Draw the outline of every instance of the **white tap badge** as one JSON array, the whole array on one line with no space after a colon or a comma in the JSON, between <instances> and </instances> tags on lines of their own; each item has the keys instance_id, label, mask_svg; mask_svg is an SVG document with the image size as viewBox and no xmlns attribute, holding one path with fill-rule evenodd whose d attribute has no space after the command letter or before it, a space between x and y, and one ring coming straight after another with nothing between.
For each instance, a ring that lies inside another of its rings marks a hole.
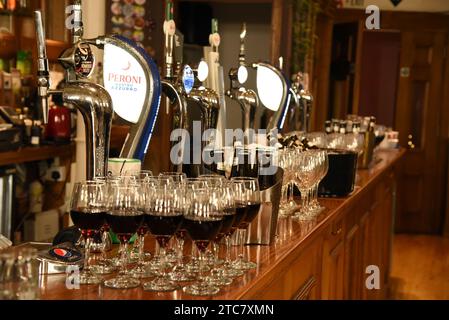
<instances>
[{"instance_id":1,"label":"white tap badge","mask_svg":"<svg viewBox=\"0 0 449 320\"><path fill-rule=\"evenodd\" d=\"M145 100L148 89L147 82L144 71L138 61L128 52L121 48L111 44L106 44L104 50L104 86L112 98L114 112L119 116L125 120L132 123L137 123L144 107Z\"/></svg>"}]
</instances>

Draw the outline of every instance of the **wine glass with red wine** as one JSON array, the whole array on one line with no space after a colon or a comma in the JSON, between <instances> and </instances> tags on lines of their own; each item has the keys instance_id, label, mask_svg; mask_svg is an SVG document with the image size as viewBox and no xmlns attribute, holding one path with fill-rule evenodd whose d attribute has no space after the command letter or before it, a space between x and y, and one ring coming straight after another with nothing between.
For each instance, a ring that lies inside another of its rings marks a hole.
<instances>
[{"instance_id":1,"label":"wine glass with red wine","mask_svg":"<svg viewBox=\"0 0 449 320\"><path fill-rule=\"evenodd\" d=\"M234 264L234 268L241 270L249 270L257 267L257 264L246 260L244 243L246 242L247 234L247 230L252 221L256 218L259 213L261 203L259 182L257 178L245 177L240 177L236 178L232 178L231 181L234 185L234 199L235 197L237 215L243 216L238 226L239 235L240 253L237 260Z\"/></svg>"},{"instance_id":2,"label":"wine glass with red wine","mask_svg":"<svg viewBox=\"0 0 449 320\"><path fill-rule=\"evenodd\" d=\"M97 284L102 281L101 277L96 275L91 272L89 263L90 253L90 249L93 233L98 230L100 230L104 223L106 215L106 185L104 182L94 181L85 181L87 182L75 183L70 208L70 214L73 222L81 231L82 235L84 238L85 247L84 266L83 270L80 274L80 284Z\"/></svg>"},{"instance_id":3,"label":"wine glass with red wine","mask_svg":"<svg viewBox=\"0 0 449 320\"><path fill-rule=\"evenodd\" d=\"M228 269L224 261L219 259L219 254L220 244L224 237L230 232L235 221L236 215L235 202L232 185L229 181L225 180L222 184L211 187L210 191L212 195L210 199L218 201L219 211L222 216L222 225L218 233L213 242L213 248L214 258L212 262L214 267L211 271L211 273L207 280L208 280L210 284L221 287L229 285L233 282L233 275L227 272Z\"/></svg>"},{"instance_id":4,"label":"wine glass with red wine","mask_svg":"<svg viewBox=\"0 0 449 320\"><path fill-rule=\"evenodd\" d=\"M173 291L178 289L178 285L171 281L167 273L167 269L171 267L171 263L167 259L166 250L169 242L181 226L183 221L184 205L184 193L182 188L177 188L175 184L166 186L149 188L145 207L145 220L151 233L155 236L160 248L159 257L160 275L155 279L142 285L145 291L166 292Z\"/></svg>"},{"instance_id":5,"label":"wine glass with red wine","mask_svg":"<svg viewBox=\"0 0 449 320\"><path fill-rule=\"evenodd\" d=\"M213 241L219 232L222 225L223 216L221 214L217 202L211 200L211 192L207 189L186 190L186 211L184 217L184 226L198 250L199 254L199 279L192 284L183 288L183 291L187 294L195 296L211 296L217 294L221 289L217 286L213 285L208 282L204 274L205 254L207 248L210 242Z\"/></svg>"},{"instance_id":6,"label":"wine glass with red wine","mask_svg":"<svg viewBox=\"0 0 449 320\"><path fill-rule=\"evenodd\" d=\"M105 281L104 286L116 289L126 289L138 287L141 284L139 280L129 276L127 272L127 265L129 260L128 243L133 234L137 231L143 220L144 214L140 209L142 199L140 195L141 189L137 184L121 184L110 187L110 194L108 198L108 210L106 219L113 232L116 233L122 245L121 256L121 269L119 275L112 279Z\"/></svg>"}]
</instances>

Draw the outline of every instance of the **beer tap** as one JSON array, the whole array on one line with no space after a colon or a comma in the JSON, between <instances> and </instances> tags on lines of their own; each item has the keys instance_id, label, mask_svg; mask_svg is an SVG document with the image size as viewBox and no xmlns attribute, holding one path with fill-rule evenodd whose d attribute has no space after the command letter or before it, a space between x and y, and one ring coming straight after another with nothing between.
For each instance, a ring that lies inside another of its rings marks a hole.
<instances>
[{"instance_id":1,"label":"beer tap","mask_svg":"<svg viewBox=\"0 0 449 320\"><path fill-rule=\"evenodd\" d=\"M280 58L280 69L270 64L263 62L253 64L253 68L257 69L257 92L262 105L263 105L268 109L274 112L267 125L267 130L270 131L275 129L282 130L286 120L291 98L289 83L282 72L282 58Z\"/></svg>"},{"instance_id":2,"label":"beer tap","mask_svg":"<svg viewBox=\"0 0 449 320\"><path fill-rule=\"evenodd\" d=\"M310 128L310 117L312 110L313 103L314 99L312 95L309 90L309 79L307 73L298 73L297 77L297 81L295 81L294 87L297 86L296 90L299 94L299 100L302 112L302 116L303 130L305 132L309 132Z\"/></svg>"},{"instance_id":3,"label":"beer tap","mask_svg":"<svg viewBox=\"0 0 449 320\"><path fill-rule=\"evenodd\" d=\"M68 76L68 81L65 85L62 91L54 91L49 89L50 85L48 63L45 44L45 35L43 25L41 11L35 11L35 18L38 52L38 93L40 100L43 116L44 123L48 122L48 96L54 93L62 93L64 102L76 108L82 115L85 124L86 132L86 176L89 181L98 176L105 176L107 173L107 165L109 150L110 134L113 112L111 97L104 88L96 84L84 82L78 80L75 72L75 58L70 65L67 53L61 60L62 64L66 69ZM79 54L81 50L75 42L75 47L68 49L73 55ZM76 32L82 31L82 23L75 21L78 28L75 28ZM76 11L82 6L77 1L73 9ZM74 39L78 38L78 34L74 34ZM75 16L80 18L80 14Z\"/></svg>"},{"instance_id":4,"label":"beer tap","mask_svg":"<svg viewBox=\"0 0 449 320\"><path fill-rule=\"evenodd\" d=\"M209 88L204 87L203 83L207 78L209 71L208 65L205 61L201 61L198 66L198 67L194 72L198 81L196 81L194 86L188 95L188 97L195 101L199 105L201 109L202 119L202 130L203 132L209 129L216 129L218 122L218 118L220 109L219 98L218 94L213 90Z\"/></svg>"},{"instance_id":5,"label":"beer tap","mask_svg":"<svg viewBox=\"0 0 449 320\"><path fill-rule=\"evenodd\" d=\"M232 68L229 73L230 83L230 88L226 93L227 96L239 103L242 111L242 128L245 133L250 128L254 128L254 123L256 111L259 105L259 98L255 90L247 89L243 86L246 82L248 78L248 70L246 64L246 60L245 39L247 34L246 25L244 22L240 35L239 68Z\"/></svg>"},{"instance_id":6,"label":"beer tap","mask_svg":"<svg viewBox=\"0 0 449 320\"><path fill-rule=\"evenodd\" d=\"M174 67L175 63L174 52L175 46L180 45L176 40L176 25L173 19L173 4L171 0L166 0L166 17L163 28L165 36L165 76L161 82L162 86L162 93L165 94L167 107L171 105L173 112L173 129L183 129L188 130L188 117L187 108L188 98L187 93L190 89L189 87L185 87L181 80L179 67L182 65L181 57L176 57L181 61L178 61L176 71ZM182 172L182 163L180 163L175 165L174 171ZM181 148L179 156L180 160L184 158L184 148ZM177 142L172 142L172 148L175 143Z\"/></svg>"},{"instance_id":7,"label":"beer tap","mask_svg":"<svg viewBox=\"0 0 449 320\"><path fill-rule=\"evenodd\" d=\"M83 29L81 0L76 0L70 15L74 16L72 35L74 46L63 53L60 60L64 67L70 71L67 78L71 81L78 78L88 78L93 71L95 58L91 49L91 45L103 50L104 56L103 68L104 88L109 94L114 105L114 113L116 117L124 121L130 128L119 157L143 160L147 152L159 111L161 90L161 83L158 68L146 51L134 42L122 36L116 35L110 36L106 35L91 39L83 39Z\"/></svg>"}]
</instances>

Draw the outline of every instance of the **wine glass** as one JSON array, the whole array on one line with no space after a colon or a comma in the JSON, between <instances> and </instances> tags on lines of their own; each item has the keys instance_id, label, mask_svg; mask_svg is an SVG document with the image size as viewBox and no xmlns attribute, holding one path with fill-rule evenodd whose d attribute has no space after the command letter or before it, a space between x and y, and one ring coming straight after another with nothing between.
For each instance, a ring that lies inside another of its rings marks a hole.
<instances>
[{"instance_id":1,"label":"wine glass","mask_svg":"<svg viewBox=\"0 0 449 320\"><path fill-rule=\"evenodd\" d=\"M117 268L117 262L115 258L107 258L107 251L110 250L112 243L112 239L110 233L110 227L105 219L104 223L101 229L100 228L102 245L101 248L101 257L96 265L91 266L92 272L103 275L113 273ZM94 180L95 181L101 182L106 184L106 199L109 194L110 186L119 183L120 179L117 177L112 177L108 176L106 177L95 177Z\"/></svg>"},{"instance_id":2,"label":"wine glass","mask_svg":"<svg viewBox=\"0 0 449 320\"><path fill-rule=\"evenodd\" d=\"M297 186L301 193L301 210L294 216L300 220L309 220L314 217L311 209L310 211L309 202L309 192L311 188L312 188L316 181L316 158L314 154L310 151L300 152L297 157L295 163L295 167L296 175L295 173L296 182Z\"/></svg>"},{"instance_id":3,"label":"wine glass","mask_svg":"<svg viewBox=\"0 0 449 320\"><path fill-rule=\"evenodd\" d=\"M171 179L173 182L174 183L183 183L187 178L187 177L185 173L171 172L163 172L158 176L162 177L171 178Z\"/></svg>"},{"instance_id":4,"label":"wine glass","mask_svg":"<svg viewBox=\"0 0 449 320\"><path fill-rule=\"evenodd\" d=\"M106 218L113 232L117 234L122 246L121 255L121 269L119 275L112 279L105 281L104 285L109 288L122 289L134 288L140 285L139 280L129 276L127 269L127 265L129 260L128 243L130 239L142 223L145 214L141 210L141 203L142 199L140 189L138 185L129 185L125 183L117 185L111 187L108 204L108 213Z\"/></svg>"},{"instance_id":5,"label":"wine glass","mask_svg":"<svg viewBox=\"0 0 449 320\"><path fill-rule=\"evenodd\" d=\"M231 229L235 221L236 214L235 201L232 184L225 180L226 181L219 186L211 187L211 201L217 201L218 203L219 214L222 215L222 225L212 244L213 246L213 250L212 265L215 267L211 270L211 274L207 279L210 284L215 285L220 287L232 284L232 276L227 273L228 268L224 265L224 261L219 259L219 244L224 237L231 232Z\"/></svg>"},{"instance_id":6,"label":"wine glass","mask_svg":"<svg viewBox=\"0 0 449 320\"><path fill-rule=\"evenodd\" d=\"M183 288L184 292L190 295L199 296L211 296L217 294L220 289L218 286L212 285L208 282L204 274L204 270L203 265L205 261L204 255L209 244L217 235L222 225L222 221L223 217L219 213L218 201L211 201L211 195L210 190L206 189L186 190L187 208L184 218L184 225L186 229L198 250L199 254L199 279L192 284Z\"/></svg>"},{"instance_id":7,"label":"wine glass","mask_svg":"<svg viewBox=\"0 0 449 320\"><path fill-rule=\"evenodd\" d=\"M184 200L184 193L182 188L177 188L174 184L169 186L157 187L148 189L147 201L145 207L145 219L151 233L155 236L160 248L159 258L160 274L157 278L152 281L142 284L145 291L167 292L176 290L178 287L175 283L171 281L166 271L171 265L167 259L166 250L169 242L178 230L183 222Z\"/></svg>"},{"instance_id":8,"label":"wine glass","mask_svg":"<svg viewBox=\"0 0 449 320\"><path fill-rule=\"evenodd\" d=\"M232 178L231 181L233 184L234 192L234 196L237 208L237 214L240 214L243 209L244 211L244 216L239 225L238 224L239 233L240 253L237 260L234 265L236 269L247 270L257 267L257 264L246 260L244 246L246 240L247 230L251 222L256 218L259 213L260 207L261 205L260 190L258 179L249 177L240 177L236 178Z\"/></svg>"},{"instance_id":9,"label":"wine glass","mask_svg":"<svg viewBox=\"0 0 449 320\"><path fill-rule=\"evenodd\" d=\"M317 159L317 170L316 181L313 187L312 196L311 206L315 216L319 214L325 208L320 205L318 199L318 191L320 182L324 179L328 172L329 164L328 156L327 151L323 150L315 151Z\"/></svg>"},{"instance_id":10,"label":"wine glass","mask_svg":"<svg viewBox=\"0 0 449 320\"><path fill-rule=\"evenodd\" d=\"M97 284L101 282L101 278L91 272L89 263L90 255L90 249L93 232L100 229L104 223L106 215L106 184L99 181L86 181L86 182L75 183L70 206L70 215L73 222L81 231L82 235L84 238L85 247L84 266L83 270L80 274L80 284Z\"/></svg>"},{"instance_id":11,"label":"wine glass","mask_svg":"<svg viewBox=\"0 0 449 320\"><path fill-rule=\"evenodd\" d=\"M259 175L259 168L258 161L257 152L256 148L240 147L236 149L235 153L236 155L235 162L233 166L232 173L231 172L232 177L250 177L257 178Z\"/></svg>"}]
</instances>

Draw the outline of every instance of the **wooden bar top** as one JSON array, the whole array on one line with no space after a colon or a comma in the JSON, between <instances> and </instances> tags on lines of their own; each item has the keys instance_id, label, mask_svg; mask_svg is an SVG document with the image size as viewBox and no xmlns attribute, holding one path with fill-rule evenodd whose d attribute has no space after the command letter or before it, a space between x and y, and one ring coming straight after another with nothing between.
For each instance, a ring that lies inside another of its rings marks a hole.
<instances>
[{"instance_id":1,"label":"wooden bar top","mask_svg":"<svg viewBox=\"0 0 449 320\"><path fill-rule=\"evenodd\" d=\"M177 300L204 299L235 300L248 298L252 297L251 293L267 286L265 277L281 274L283 269L291 262L289 256L309 244L322 233L323 229L327 227L332 218L351 206L357 206L359 200L365 193L370 192L369 186L381 178L383 174L393 167L404 154L406 150L393 150L389 151L380 151L376 153L376 163L369 169L358 171L355 191L349 197L336 199L320 199L320 204L326 208L315 221L299 223L293 220L289 236L278 237L275 244L268 246L245 246L251 260L258 263L258 268L248 272L243 276L234 280L233 284L221 290L217 296L203 298L193 297L185 294L180 290L169 293L155 293L145 292L140 288L125 290L110 289L100 285L81 285L81 289L69 290L65 286L66 275L53 275L43 276L41 280L41 299L46 300L114 300L119 299L124 300L158 300L173 299ZM317 252L317 257L321 254ZM147 281L152 279L144 279Z\"/></svg>"}]
</instances>

